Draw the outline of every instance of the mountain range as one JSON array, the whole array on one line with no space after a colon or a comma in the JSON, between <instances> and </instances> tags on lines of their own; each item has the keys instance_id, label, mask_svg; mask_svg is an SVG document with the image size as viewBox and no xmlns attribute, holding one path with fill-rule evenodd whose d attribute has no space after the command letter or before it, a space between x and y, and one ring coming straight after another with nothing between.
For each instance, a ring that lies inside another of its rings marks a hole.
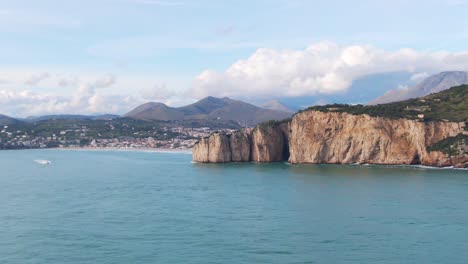
<instances>
[{"instance_id":1,"label":"mountain range","mask_svg":"<svg viewBox=\"0 0 468 264\"><path fill-rule=\"evenodd\" d=\"M234 100L226 97L224 98L207 97L197 102L186 106L176 108L170 107L162 103L158 103L150 102L137 107L123 116L136 119L149 120L162 120L166 121L177 120L181 120L202 119L211 120L215 119L220 120L232 120L237 122L243 126L253 126L261 122L272 120L278 120L290 117L291 113L289 112L262 108L254 105L237 100Z\"/></svg>"},{"instance_id":2,"label":"mountain range","mask_svg":"<svg viewBox=\"0 0 468 264\"><path fill-rule=\"evenodd\" d=\"M14 118L4 115L0 115L0 125L9 125L24 122L29 123L50 120L69 120L73 119L80 120L110 120L118 118L129 118L148 121L170 121L181 122L188 125L193 121L199 125L206 122L206 126L226 127L239 126L253 126L259 123L270 120L279 120L290 117L292 112L278 102L271 103L270 107L284 109L284 111L273 109L267 109L237 100L226 98L207 97L195 103L181 107L170 107L162 103L152 102L146 103L139 106L122 116L109 114L101 115L79 115L67 114L36 116L32 116L25 118Z\"/></svg>"},{"instance_id":3,"label":"mountain range","mask_svg":"<svg viewBox=\"0 0 468 264\"><path fill-rule=\"evenodd\" d=\"M110 114L98 115L74 115L68 114L70 115L64 114L59 114L57 115L52 115L36 116L32 116L22 119L21 120L21 121L30 122L34 122L46 120L50 120L57 119L55 120L64 119L77 119L104 120L111 120L119 117L119 115Z\"/></svg>"},{"instance_id":4,"label":"mountain range","mask_svg":"<svg viewBox=\"0 0 468 264\"><path fill-rule=\"evenodd\" d=\"M197 102L189 105L178 107L170 107L162 103L152 102L143 104L130 111L122 116L109 114L105 115L52 115L38 116L23 118L14 118L3 115L0 115L0 125L8 125L20 122L36 122L46 120L74 119L109 120L121 117L152 121L156 120L165 121L184 121L185 125L190 120L196 120L197 124L203 123L222 126L228 123L230 125L253 126L259 123L270 120L278 120L290 117L293 112L298 109L291 109L285 100L270 100L261 105L261 107L241 101L228 98L207 97ZM448 71L431 76L419 83L409 88L403 89L391 89L381 96L376 98L367 104L371 105L387 103L419 97L445 90L451 87L464 84L468 84L468 72L458 71ZM377 90L381 91L381 87Z\"/></svg>"},{"instance_id":5,"label":"mountain range","mask_svg":"<svg viewBox=\"0 0 468 264\"><path fill-rule=\"evenodd\" d=\"M388 103L393 102L405 100L407 99L420 97L428 95L432 93L436 93L450 88L458 85L468 84L468 72L458 71L449 71L445 72L442 72L438 74L430 76L414 86L404 89L393 89L388 91L383 95L369 102L371 105Z\"/></svg>"},{"instance_id":6,"label":"mountain range","mask_svg":"<svg viewBox=\"0 0 468 264\"><path fill-rule=\"evenodd\" d=\"M6 126L19 123L22 122L18 120L8 116L4 115L1 115L0 113L0 125L2 126Z\"/></svg>"}]
</instances>

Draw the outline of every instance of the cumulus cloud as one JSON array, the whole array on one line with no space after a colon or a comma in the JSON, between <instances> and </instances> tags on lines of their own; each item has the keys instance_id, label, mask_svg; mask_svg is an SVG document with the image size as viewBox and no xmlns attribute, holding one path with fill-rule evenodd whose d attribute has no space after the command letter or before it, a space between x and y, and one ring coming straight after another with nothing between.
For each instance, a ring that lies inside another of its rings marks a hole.
<instances>
[{"instance_id":1,"label":"cumulus cloud","mask_svg":"<svg viewBox=\"0 0 468 264\"><path fill-rule=\"evenodd\" d=\"M423 73L416 73L414 74L409 78L413 81L418 82L423 80L430 76L431 75L426 72L421 72Z\"/></svg>"},{"instance_id":2,"label":"cumulus cloud","mask_svg":"<svg viewBox=\"0 0 468 264\"><path fill-rule=\"evenodd\" d=\"M432 73L447 70L468 70L468 52L451 53L447 52L422 52L407 48L394 51L388 51L366 45L340 46L331 42L322 42L311 45L303 50L278 50L267 48L262 48L255 51L249 58L235 62L224 72L205 70L195 78L190 94L198 99L209 95L218 96L249 97L290 97L323 94L335 94L345 92L351 85L354 80L367 75L391 72L407 71L415 73L415 78L424 77L420 73Z\"/></svg>"},{"instance_id":3,"label":"cumulus cloud","mask_svg":"<svg viewBox=\"0 0 468 264\"><path fill-rule=\"evenodd\" d=\"M56 113L66 113L70 114L75 113L85 114L108 113L122 113L128 111L130 107L137 105L141 102L131 96L111 95L105 95L99 90L110 86L116 82L115 76L111 75L107 75L90 82L85 83L81 83L77 86L75 91L69 96L59 96L46 93L39 93L26 90L20 91L0 90L0 103L3 113L17 117L32 115L38 115Z\"/></svg>"},{"instance_id":4,"label":"cumulus cloud","mask_svg":"<svg viewBox=\"0 0 468 264\"><path fill-rule=\"evenodd\" d=\"M69 78L62 78L58 80L58 86L61 87L74 87L78 85L80 81L79 80L77 77L73 77Z\"/></svg>"},{"instance_id":5,"label":"cumulus cloud","mask_svg":"<svg viewBox=\"0 0 468 264\"><path fill-rule=\"evenodd\" d=\"M51 75L47 72L44 72L39 74L30 76L25 82L26 85L33 86L37 85L44 80L48 79L50 76Z\"/></svg>"},{"instance_id":6,"label":"cumulus cloud","mask_svg":"<svg viewBox=\"0 0 468 264\"><path fill-rule=\"evenodd\" d=\"M111 86L116 83L116 78L114 75L110 74L109 74L105 76L96 80L92 85L97 88L106 88Z\"/></svg>"}]
</instances>

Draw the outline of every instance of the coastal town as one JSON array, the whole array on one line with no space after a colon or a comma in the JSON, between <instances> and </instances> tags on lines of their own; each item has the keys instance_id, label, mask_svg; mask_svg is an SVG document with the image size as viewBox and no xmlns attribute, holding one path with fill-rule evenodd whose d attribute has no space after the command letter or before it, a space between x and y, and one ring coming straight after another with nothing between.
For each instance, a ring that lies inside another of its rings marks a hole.
<instances>
[{"instance_id":1,"label":"coastal town","mask_svg":"<svg viewBox=\"0 0 468 264\"><path fill-rule=\"evenodd\" d=\"M229 132L233 129L213 129L209 127L190 128L177 126L175 127L163 127L151 129L135 129L135 127L129 127L132 132L130 135L123 130L111 125L108 130L118 130L118 132L111 136L99 132L89 126L83 125L74 129L66 129L39 133L31 129L19 129L17 126L4 126L0 127L0 149L32 149L55 148L74 148L109 149L191 149L200 138L209 136L212 132L217 131Z\"/></svg>"}]
</instances>

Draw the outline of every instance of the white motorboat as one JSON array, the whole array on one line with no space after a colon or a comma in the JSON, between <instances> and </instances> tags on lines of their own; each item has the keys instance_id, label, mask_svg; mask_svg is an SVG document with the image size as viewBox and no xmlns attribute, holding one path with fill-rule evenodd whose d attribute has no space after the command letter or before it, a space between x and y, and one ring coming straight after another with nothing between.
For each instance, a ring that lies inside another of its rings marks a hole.
<instances>
[{"instance_id":1,"label":"white motorboat","mask_svg":"<svg viewBox=\"0 0 468 264\"><path fill-rule=\"evenodd\" d=\"M48 165L52 163L51 161L47 160L33 160L37 163L43 165Z\"/></svg>"}]
</instances>

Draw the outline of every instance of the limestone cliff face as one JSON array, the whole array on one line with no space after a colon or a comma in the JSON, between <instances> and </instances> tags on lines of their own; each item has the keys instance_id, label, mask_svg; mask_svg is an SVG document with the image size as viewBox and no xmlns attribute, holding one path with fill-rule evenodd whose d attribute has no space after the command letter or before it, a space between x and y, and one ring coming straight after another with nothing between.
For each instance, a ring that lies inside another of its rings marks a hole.
<instances>
[{"instance_id":1,"label":"limestone cliff face","mask_svg":"<svg viewBox=\"0 0 468 264\"><path fill-rule=\"evenodd\" d=\"M283 124L260 125L255 128L252 133L252 155L251 160L255 162L272 162L283 161L287 160L289 155L288 140L288 122Z\"/></svg>"},{"instance_id":2,"label":"limestone cliff face","mask_svg":"<svg viewBox=\"0 0 468 264\"><path fill-rule=\"evenodd\" d=\"M201 163L213 162L217 163L226 162L246 162L250 161L259 162L268 162L283 161L287 160L289 155L288 148L288 123L282 124L273 124L257 126L254 130L246 129L236 131L231 134L223 133L215 133L206 138L200 140L195 146L193 150L193 160Z\"/></svg>"},{"instance_id":3,"label":"limestone cliff face","mask_svg":"<svg viewBox=\"0 0 468 264\"><path fill-rule=\"evenodd\" d=\"M236 131L229 136L229 142L231 153L231 162L245 162L250 161L251 157L251 131L250 129L246 130L240 130Z\"/></svg>"},{"instance_id":4,"label":"limestone cliff face","mask_svg":"<svg viewBox=\"0 0 468 264\"><path fill-rule=\"evenodd\" d=\"M204 138L199 141L199 143L194 146L193 155L193 160L195 161L207 163L218 163L231 162L231 152L230 148L229 139L225 134L218 133L214 133L207 138Z\"/></svg>"},{"instance_id":5,"label":"limestone cliff face","mask_svg":"<svg viewBox=\"0 0 468 264\"><path fill-rule=\"evenodd\" d=\"M413 120L401 119L393 120L365 115L353 115L345 113L308 111L295 115L290 124L291 135L289 143L290 153L289 162L294 163L358 163L381 164L419 164L435 166L446 166L451 165L451 159L441 152L429 152L425 148L445 138L455 136L463 131L463 124L450 122L430 122L426 123Z\"/></svg>"},{"instance_id":6,"label":"limestone cliff face","mask_svg":"<svg viewBox=\"0 0 468 264\"><path fill-rule=\"evenodd\" d=\"M346 113L331 112L305 111L294 116L290 122L263 124L252 130L242 130L229 134L216 133L196 144L193 151L193 160L199 162L232 162L248 161L261 162L288 161L292 163L381 164L419 164L433 166L447 166L468 167L468 156L464 153L451 157L439 151L428 151L427 147L449 137L453 137L464 132L464 123L446 122L421 122L416 120L402 119L390 119L365 115L354 115Z\"/></svg>"}]
</instances>

